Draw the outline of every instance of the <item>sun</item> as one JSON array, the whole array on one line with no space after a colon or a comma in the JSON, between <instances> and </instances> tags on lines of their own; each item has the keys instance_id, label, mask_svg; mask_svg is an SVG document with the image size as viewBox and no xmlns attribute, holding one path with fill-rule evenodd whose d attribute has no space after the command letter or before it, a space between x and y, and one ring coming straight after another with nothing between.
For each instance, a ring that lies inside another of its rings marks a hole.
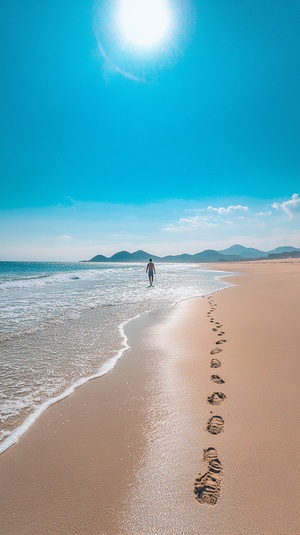
<instances>
[{"instance_id":1,"label":"sun","mask_svg":"<svg viewBox=\"0 0 300 535\"><path fill-rule=\"evenodd\" d=\"M171 26L171 11L166 0L120 0L119 17L119 26L123 39L127 42L138 47L151 48L156 46L167 37Z\"/></svg>"}]
</instances>

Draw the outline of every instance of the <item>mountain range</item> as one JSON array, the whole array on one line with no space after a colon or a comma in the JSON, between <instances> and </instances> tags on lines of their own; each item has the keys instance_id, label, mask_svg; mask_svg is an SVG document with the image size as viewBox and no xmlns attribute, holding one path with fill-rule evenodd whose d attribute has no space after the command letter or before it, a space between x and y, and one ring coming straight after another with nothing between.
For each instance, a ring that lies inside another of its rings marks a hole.
<instances>
[{"instance_id":1,"label":"mountain range","mask_svg":"<svg viewBox=\"0 0 300 535\"><path fill-rule=\"evenodd\" d=\"M207 250L194 254L169 255L162 257L157 256L141 250L130 253L126 251L120 251L109 257L102 255L96 255L87 262L147 262L150 257L156 262L181 263L196 263L234 261L251 260L257 260L267 258L271 259L288 258L300 258L300 250L291 246L287 246L279 247L270 251L266 252L253 248L249 248L236 244L226 249L218 251L214 250Z\"/></svg>"}]
</instances>

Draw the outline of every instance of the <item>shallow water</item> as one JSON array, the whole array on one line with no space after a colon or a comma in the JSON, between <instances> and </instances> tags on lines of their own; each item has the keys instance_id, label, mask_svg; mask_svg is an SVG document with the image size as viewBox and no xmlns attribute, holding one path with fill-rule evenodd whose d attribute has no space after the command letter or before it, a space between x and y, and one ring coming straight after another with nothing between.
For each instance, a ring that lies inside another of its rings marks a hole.
<instances>
[{"instance_id":1,"label":"shallow water","mask_svg":"<svg viewBox=\"0 0 300 535\"><path fill-rule=\"evenodd\" d=\"M77 387L93 377L101 376L111 370L128 346L123 328L127 322L144 313L154 310L165 309L182 300L210 293L229 286L218 278L225 273L205 270L202 265L180 264L158 264L154 287L149 287L144 264L74 263L0 262L0 375L1 381L0 404L0 453L15 442L31 424L48 406L69 394Z\"/></svg>"}]
</instances>

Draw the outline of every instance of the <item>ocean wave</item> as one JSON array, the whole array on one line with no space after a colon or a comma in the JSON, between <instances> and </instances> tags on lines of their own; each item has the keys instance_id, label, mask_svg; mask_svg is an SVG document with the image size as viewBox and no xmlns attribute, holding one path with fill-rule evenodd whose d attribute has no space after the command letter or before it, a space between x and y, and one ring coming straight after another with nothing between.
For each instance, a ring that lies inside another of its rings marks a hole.
<instances>
[{"instance_id":1,"label":"ocean wave","mask_svg":"<svg viewBox=\"0 0 300 535\"><path fill-rule=\"evenodd\" d=\"M0 290L5 290L22 288L31 287L43 286L51 284L57 284L64 283L72 281L81 280L91 280L96 278L100 276L100 272L96 270L89 270L76 273L72 273L48 274L42 274L33 276L23 277L7 280L0 282Z\"/></svg>"},{"instance_id":2,"label":"ocean wave","mask_svg":"<svg viewBox=\"0 0 300 535\"><path fill-rule=\"evenodd\" d=\"M68 271L41 273L30 275L2 277L2 281L0 275L0 291L20 288L21 289L29 287L39 287L54 284L66 283L72 281L83 280L90 281L88 280L102 279L109 276L113 273L116 275L123 273L125 269L128 272L140 270L140 266L134 266L119 264L112 266L108 265L102 266L97 269L93 268L72 270Z\"/></svg>"}]
</instances>

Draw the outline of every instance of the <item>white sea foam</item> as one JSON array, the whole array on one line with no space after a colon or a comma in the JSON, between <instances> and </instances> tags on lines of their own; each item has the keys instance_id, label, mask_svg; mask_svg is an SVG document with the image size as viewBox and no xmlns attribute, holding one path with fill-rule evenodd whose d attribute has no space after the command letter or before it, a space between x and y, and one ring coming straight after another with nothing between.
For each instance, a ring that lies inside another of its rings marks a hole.
<instances>
[{"instance_id":1,"label":"white sea foam","mask_svg":"<svg viewBox=\"0 0 300 535\"><path fill-rule=\"evenodd\" d=\"M12 289L32 287L37 286L41 287L46 285L64 283L71 281L81 280L92 280L99 277L99 270L89 270L86 272L67 273L55 274L51 275L47 274L38 275L21 278L7 280L0 282L0 291Z\"/></svg>"},{"instance_id":2,"label":"white sea foam","mask_svg":"<svg viewBox=\"0 0 300 535\"><path fill-rule=\"evenodd\" d=\"M17 442L21 437L40 416L51 406L71 395L77 388L94 379L104 376L112 370L125 351L129 349L128 340L124 330L125 325L139 316L137 316L123 323L118 327L123 340L122 347L116 352L115 356L106 361L100 368L98 372L86 377L83 377L74 382L74 383L58 396L49 399L38 406L30 415L26 417L22 424L10 433L5 431L5 436L7 436L0 445L0 454L5 451Z\"/></svg>"},{"instance_id":3,"label":"white sea foam","mask_svg":"<svg viewBox=\"0 0 300 535\"><path fill-rule=\"evenodd\" d=\"M0 316L0 343L1 353L0 370L2 385L0 402L0 453L12 445L49 406L69 395L78 387L91 379L108 373L128 347L123 326L137 316L150 311L167 308L182 300L206 294L224 288L227 284L219 280L220 272L216 273L203 270L199 265L175 265L161 264L157 266L157 274L154 287L149 287L144 264L93 265L75 264L39 264L18 266L19 273L13 264L2 275L0 262L0 282L11 285L1 293Z\"/></svg>"}]
</instances>

